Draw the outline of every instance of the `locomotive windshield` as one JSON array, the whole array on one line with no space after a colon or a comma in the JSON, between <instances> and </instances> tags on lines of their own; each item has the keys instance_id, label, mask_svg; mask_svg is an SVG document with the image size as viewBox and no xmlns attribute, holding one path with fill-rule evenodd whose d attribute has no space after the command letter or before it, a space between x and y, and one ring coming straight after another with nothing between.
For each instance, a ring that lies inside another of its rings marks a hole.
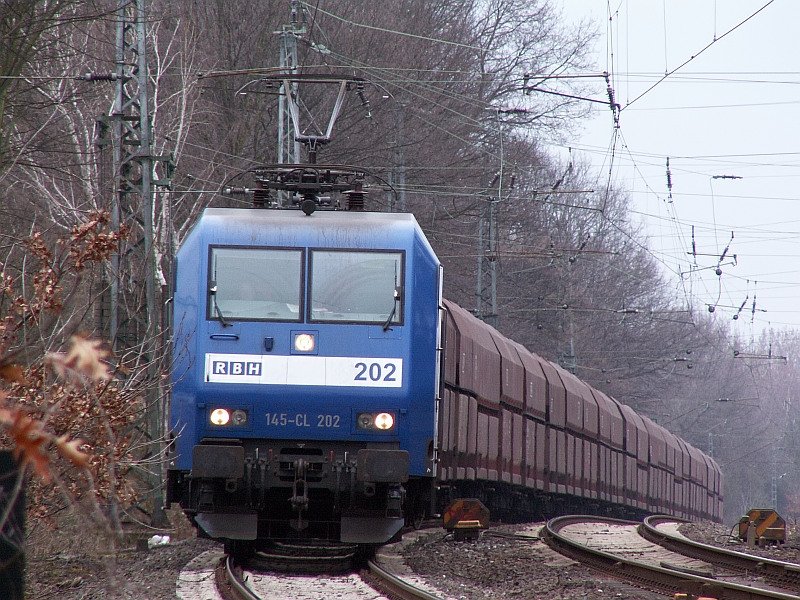
<instances>
[{"instance_id":1,"label":"locomotive windshield","mask_svg":"<svg viewBox=\"0 0 800 600\"><path fill-rule=\"evenodd\" d=\"M208 298L208 318L221 320L223 324L228 320L264 320L301 321L303 256L302 249L273 249L214 247L211 250Z\"/></svg>"},{"instance_id":2,"label":"locomotive windshield","mask_svg":"<svg viewBox=\"0 0 800 600\"><path fill-rule=\"evenodd\" d=\"M403 269L403 253L386 251L361 251L313 250L311 254L310 303L310 320L315 321L340 321L389 325L402 323L403 311L402 279Z\"/></svg>"}]
</instances>

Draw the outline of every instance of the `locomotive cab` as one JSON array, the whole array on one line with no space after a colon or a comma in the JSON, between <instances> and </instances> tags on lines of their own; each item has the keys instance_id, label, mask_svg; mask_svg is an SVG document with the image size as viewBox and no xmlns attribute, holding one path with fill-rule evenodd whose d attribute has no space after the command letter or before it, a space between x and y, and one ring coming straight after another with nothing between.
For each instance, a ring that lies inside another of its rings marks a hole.
<instances>
[{"instance_id":1,"label":"locomotive cab","mask_svg":"<svg viewBox=\"0 0 800 600\"><path fill-rule=\"evenodd\" d=\"M439 264L412 215L320 211L307 218L296 211L241 209L207 209L178 252L174 295L173 370L170 424L176 439L168 473L168 501L178 501L204 535L225 541L309 537L363 544L383 543L398 532L410 507L419 512L419 498L429 496L435 476L437 353L440 297Z\"/></svg>"}]
</instances>

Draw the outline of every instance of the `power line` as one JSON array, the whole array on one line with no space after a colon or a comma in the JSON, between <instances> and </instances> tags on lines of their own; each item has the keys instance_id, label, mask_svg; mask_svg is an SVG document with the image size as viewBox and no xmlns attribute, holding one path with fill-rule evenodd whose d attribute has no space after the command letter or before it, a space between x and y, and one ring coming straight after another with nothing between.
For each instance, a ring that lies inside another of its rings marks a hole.
<instances>
[{"instance_id":1,"label":"power line","mask_svg":"<svg viewBox=\"0 0 800 600\"><path fill-rule=\"evenodd\" d=\"M718 42L753 18L772 4L776 0L769 0L766 4L728 30L720 36L715 38L708 44L688 59L670 71L665 74L643 92L637 96L622 108L623 111L647 94L671 75L691 62L701 55L707 50Z\"/></svg>"},{"instance_id":2,"label":"power line","mask_svg":"<svg viewBox=\"0 0 800 600\"><path fill-rule=\"evenodd\" d=\"M323 14L346 24L357 27L421 40L450 45L475 50L484 51L485 48L453 41L405 32L359 23L345 18L317 7L316 6L315 11ZM306 8L311 8L307 2L301 2Z\"/></svg>"}]
</instances>

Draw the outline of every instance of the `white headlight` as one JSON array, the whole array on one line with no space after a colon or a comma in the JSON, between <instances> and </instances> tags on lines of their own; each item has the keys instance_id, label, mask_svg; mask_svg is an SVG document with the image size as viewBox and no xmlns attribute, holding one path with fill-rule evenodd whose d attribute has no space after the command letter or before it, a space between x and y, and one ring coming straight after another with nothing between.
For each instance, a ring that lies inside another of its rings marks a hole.
<instances>
[{"instance_id":1,"label":"white headlight","mask_svg":"<svg viewBox=\"0 0 800 600\"><path fill-rule=\"evenodd\" d=\"M315 340L313 334L303 333L301 334L297 334L294 339L294 347L296 351L301 352L310 352L314 350L315 346Z\"/></svg>"},{"instance_id":2,"label":"white headlight","mask_svg":"<svg viewBox=\"0 0 800 600\"><path fill-rule=\"evenodd\" d=\"M226 409L218 408L213 410L210 414L210 422L214 425L222 426L228 424L230 420L230 412Z\"/></svg>"},{"instance_id":3,"label":"white headlight","mask_svg":"<svg viewBox=\"0 0 800 600\"><path fill-rule=\"evenodd\" d=\"M380 430L388 430L392 428L394 424L394 420L393 416L389 413L380 413L375 416L374 423L375 427Z\"/></svg>"}]
</instances>

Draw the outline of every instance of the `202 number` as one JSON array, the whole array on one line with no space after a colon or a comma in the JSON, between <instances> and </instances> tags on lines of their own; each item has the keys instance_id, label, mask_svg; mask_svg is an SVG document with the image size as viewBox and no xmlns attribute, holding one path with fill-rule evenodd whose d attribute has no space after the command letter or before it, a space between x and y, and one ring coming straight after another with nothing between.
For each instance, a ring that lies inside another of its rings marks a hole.
<instances>
[{"instance_id":1,"label":"202 number","mask_svg":"<svg viewBox=\"0 0 800 600\"><path fill-rule=\"evenodd\" d=\"M379 381L392 382L396 381L395 375L396 369L396 365L392 363L381 364L376 362L367 364L368 363L359 362L354 365L358 371L354 378L355 381L371 381L375 382Z\"/></svg>"},{"instance_id":2,"label":"202 number","mask_svg":"<svg viewBox=\"0 0 800 600\"><path fill-rule=\"evenodd\" d=\"M334 428L338 428L340 425L340 415L321 414L316 416L318 420L317 427Z\"/></svg>"}]
</instances>

